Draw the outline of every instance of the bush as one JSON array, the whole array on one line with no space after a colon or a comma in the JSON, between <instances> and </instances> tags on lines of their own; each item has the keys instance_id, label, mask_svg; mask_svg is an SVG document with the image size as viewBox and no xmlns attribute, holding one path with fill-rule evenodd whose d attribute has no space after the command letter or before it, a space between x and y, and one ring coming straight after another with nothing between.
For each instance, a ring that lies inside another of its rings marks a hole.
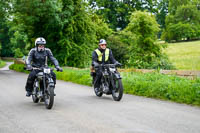
<instances>
[{"instance_id":1,"label":"bush","mask_svg":"<svg viewBox=\"0 0 200 133\"><path fill-rule=\"evenodd\" d=\"M24 56L20 49L18 47L15 51L14 49L15 53L15 57L14 55L15 58L20 58Z\"/></svg>"},{"instance_id":2,"label":"bush","mask_svg":"<svg viewBox=\"0 0 200 133\"><path fill-rule=\"evenodd\" d=\"M24 69L25 67L25 65L23 64L13 64L9 66L9 69L14 70L19 72L23 72L28 73L30 72Z\"/></svg>"},{"instance_id":3,"label":"bush","mask_svg":"<svg viewBox=\"0 0 200 133\"><path fill-rule=\"evenodd\" d=\"M107 38L107 45L108 45L107 47L111 49L114 57L115 59L124 65L128 64L127 63L128 58L129 60L129 53L128 55L129 51L128 45L127 43L123 43L121 39L120 35L115 34L117 35L112 35Z\"/></svg>"}]
</instances>

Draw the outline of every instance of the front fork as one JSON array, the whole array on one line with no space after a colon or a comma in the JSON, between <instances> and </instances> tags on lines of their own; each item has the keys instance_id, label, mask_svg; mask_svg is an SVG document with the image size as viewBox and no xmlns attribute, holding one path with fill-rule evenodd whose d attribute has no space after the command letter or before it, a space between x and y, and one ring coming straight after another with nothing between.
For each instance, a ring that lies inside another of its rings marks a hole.
<instances>
[{"instance_id":1,"label":"front fork","mask_svg":"<svg viewBox=\"0 0 200 133\"><path fill-rule=\"evenodd\" d=\"M117 72L113 73L110 75L110 76L112 87L115 91L117 88L116 87L116 83L113 81L116 80L121 79L121 77L119 73Z\"/></svg>"},{"instance_id":2,"label":"front fork","mask_svg":"<svg viewBox=\"0 0 200 133\"><path fill-rule=\"evenodd\" d=\"M49 91L48 88L50 87L50 88L54 88L55 87L55 85L53 80L52 77L47 77L47 75L44 75L44 77L43 77L44 92L47 92L49 94ZM46 85L46 77L47 77L47 82L48 82L48 85ZM49 87L47 88L47 87Z\"/></svg>"}]
</instances>

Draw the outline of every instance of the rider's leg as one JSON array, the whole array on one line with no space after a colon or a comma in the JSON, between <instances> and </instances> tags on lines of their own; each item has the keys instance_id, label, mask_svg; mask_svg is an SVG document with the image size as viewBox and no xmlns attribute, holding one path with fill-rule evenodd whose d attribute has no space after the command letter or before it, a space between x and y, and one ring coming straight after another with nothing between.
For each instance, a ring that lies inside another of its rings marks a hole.
<instances>
[{"instance_id":1,"label":"rider's leg","mask_svg":"<svg viewBox=\"0 0 200 133\"><path fill-rule=\"evenodd\" d=\"M100 86L102 74L101 69L97 69L96 71L96 75L94 83L94 88L99 88Z\"/></svg>"},{"instance_id":2,"label":"rider's leg","mask_svg":"<svg viewBox=\"0 0 200 133\"><path fill-rule=\"evenodd\" d=\"M33 86L36 75L37 74L36 71L32 70L34 71L31 71L28 77L25 89L26 89L27 93L27 96L30 96L33 89Z\"/></svg>"}]
</instances>

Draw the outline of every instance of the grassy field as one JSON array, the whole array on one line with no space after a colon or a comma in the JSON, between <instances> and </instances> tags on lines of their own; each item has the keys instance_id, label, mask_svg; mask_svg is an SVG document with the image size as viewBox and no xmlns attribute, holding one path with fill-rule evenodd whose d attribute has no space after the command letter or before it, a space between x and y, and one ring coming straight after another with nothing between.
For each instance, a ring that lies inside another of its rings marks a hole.
<instances>
[{"instance_id":1,"label":"grassy field","mask_svg":"<svg viewBox=\"0 0 200 133\"><path fill-rule=\"evenodd\" d=\"M0 60L0 68L4 67L6 64L4 61Z\"/></svg>"},{"instance_id":2,"label":"grassy field","mask_svg":"<svg viewBox=\"0 0 200 133\"><path fill-rule=\"evenodd\" d=\"M165 52L166 52L169 57L170 60L173 64L178 70L200 70L200 41L193 41L191 42L174 43L170 43L169 42L168 47Z\"/></svg>"}]
</instances>

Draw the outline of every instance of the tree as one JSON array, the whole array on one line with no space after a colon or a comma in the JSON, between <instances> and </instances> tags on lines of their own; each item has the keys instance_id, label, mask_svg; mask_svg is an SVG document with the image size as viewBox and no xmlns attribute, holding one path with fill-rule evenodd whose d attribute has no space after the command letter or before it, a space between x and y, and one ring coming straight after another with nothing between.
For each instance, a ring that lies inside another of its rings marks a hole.
<instances>
[{"instance_id":1,"label":"tree","mask_svg":"<svg viewBox=\"0 0 200 133\"><path fill-rule=\"evenodd\" d=\"M24 0L14 0L13 5L13 14L12 12L13 20L9 24L10 28L9 33L13 47L13 51L15 50L15 53L19 55L19 51L14 49L20 48L22 53L25 54L34 46L34 42L36 38L42 36L48 41L46 46L50 48L54 54L55 57L59 60L60 64L65 65L76 67L86 67L91 63L90 58L92 51L97 45L97 39L101 38L105 38L111 34L112 30L108 28L107 24L106 24L97 16L88 9L86 3L81 0L36 0L32 1Z\"/></svg>"},{"instance_id":2,"label":"tree","mask_svg":"<svg viewBox=\"0 0 200 133\"><path fill-rule=\"evenodd\" d=\"M132 34L133 37L136 37L131 39L134 40L130 42L130 52L129 57L130 55L129 61L129 65L132 66L139 68L146 68L152 65L152 62L161 55L162 46L160 44L156 43L157 38L157 34L159 31L160 30L155 18L151 13L147 12L135 11L137 12L133 12L130 19L130 23L128 25L125 29L125 32Z\"/></svg>"},{"instance_id":3,"label":"tree","mask_svg":"<svg viewBox=\"0 0 200 133\"><path fill-rule=\"evenodd\" d=\"M159 24L161 29L159 33L159 39L161 35L161 32L162 34L164 27L165 29L165 20L168 13L168 10L169 0L158 0L158 7L157 5L158 10L156 14L156 19L158 23Z\"/></svg>"},{"instance_id":4,"label":"tree","mask_svg":"<svg viewBox=\"0 0 200 133\"><path fill-rule=\"evenodd\" d=\"M171 13L166 19L166 25L167 25L164 32L163 31L162 39L164 39L167 41L177 40L175 41L188 40L199 39L200 37L200 10L198 10L198 6L191 3L189 3L189 4L176 7L176 11L175 14Z\"/></svg>"},{"instance_id":5,"label":"tree","mask_svg":"<svg viewBox=\"0 0 200 133\"><path fill-rule=\"evenodd\" d=\"M169 12L172 16L173 15L175 14L178 7L180 6L189 4L190 0L169 0Z\"/></svg>"},{"instance_id":6,"label":"tree","mask_svg":"<svg viewBox=\"0 0 200 133\"><path fill-rule=\"evenodd\" d=\"M115 30L118 28L124 29L128 24L129 22L129 18L131 14L131 12L138 10L147 10L151 12L157 12L157 10L155 7L157 4L157 0L140 0L142 1L134 0L89 0L89 3L93 9L95 9L97 14L101 16L102 16L113 30Z\"/></svg>"},{"instance_id":7,"label":"tree","mask_svg":"<svg viewBox=\"0 0 200 133\"><path fill-rule=\"evenodd\" d=\"M1 56L6 56L8 57L13 56L12 47L10 43L9 35L8 34L9 26L7 24L9 17L9 15L11 8L9 4L10 4L10 0L1 0L0 3L0 42L2 46L2 49L0 57Z\"/></svg>"}]
</instances>

